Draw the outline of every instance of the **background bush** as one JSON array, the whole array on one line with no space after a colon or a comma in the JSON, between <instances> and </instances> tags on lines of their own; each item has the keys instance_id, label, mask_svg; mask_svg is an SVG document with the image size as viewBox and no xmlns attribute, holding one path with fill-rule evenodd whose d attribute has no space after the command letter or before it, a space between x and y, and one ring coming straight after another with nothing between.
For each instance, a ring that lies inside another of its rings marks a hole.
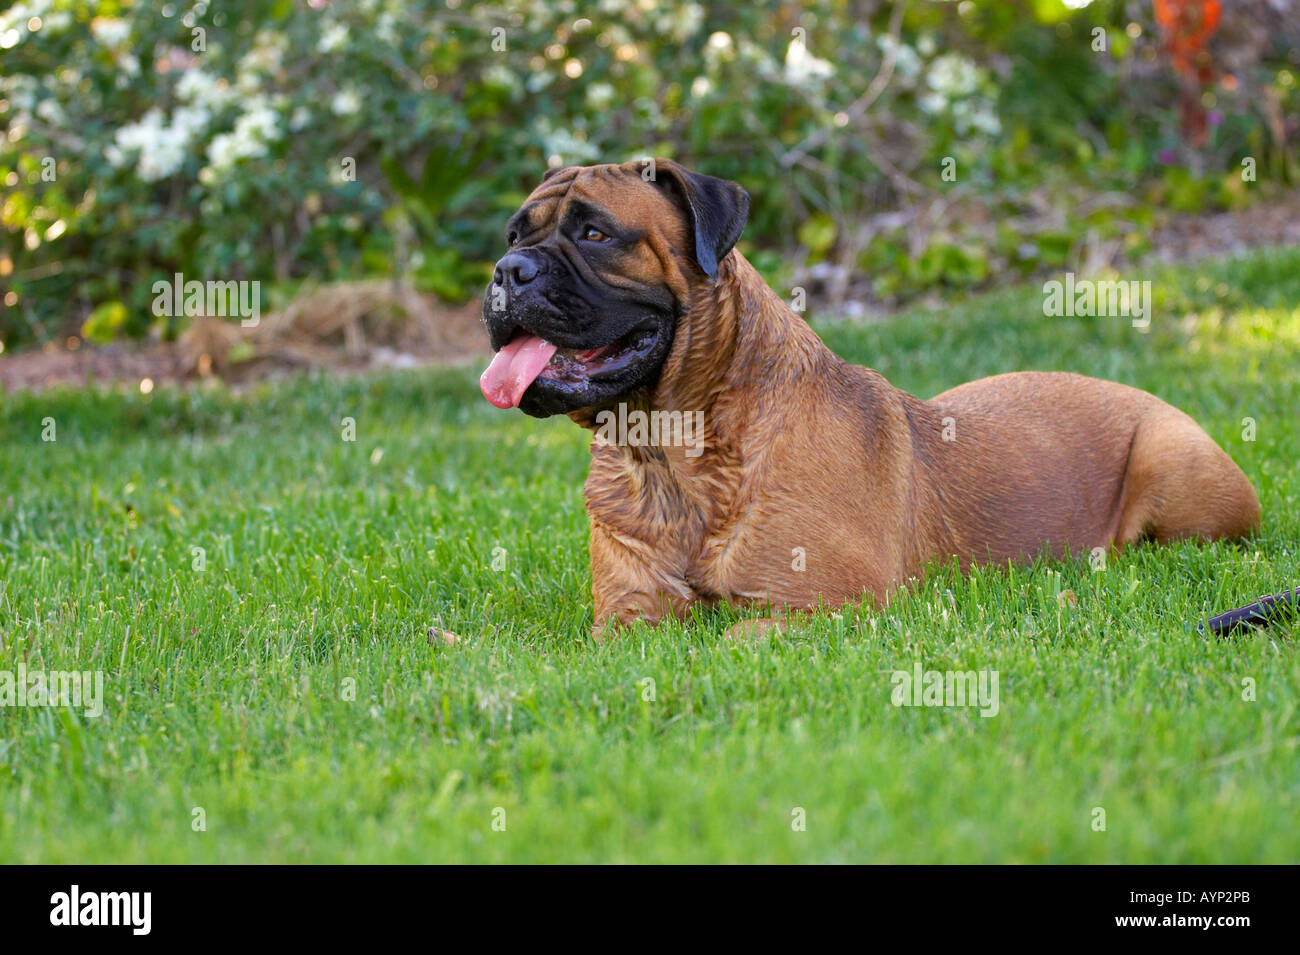
<instances>
[{"instance_id":1,"label":"background bush","mask_svg":"<svg viewBox=\"0 0 1300 955\"><path fill-rule=\"evenodd\" d=\"M305 280L400 274L452 301L474 295L502 247L501 224L549 165L668 156L745 185L756 198L744 248L774 282L789 280L794 265L837 265L840 275L869 276L873 295L887 302L931 289L982 285L998 275L1070 262L1088 237L1114 240L1138 252L1154 215L1241 205L1273 186L1294 183L1299 23L1282 2L1230 3L1189 77L1178 73L1148 0L1019 0L893 3L871 2L707 4L670 0L524 3L247 0L238 4L35 1L1 13L0 282L4 287L0 342L42 341L71 334L171 336L179 329L150 313L151 283L179 272L201 279L261 279L283 296ZM1204 139L1188 134L1188 102L1204 127ZM1254 160L1258 182L1242 180L1242 159Z\"/></svg>"}]
</instances>

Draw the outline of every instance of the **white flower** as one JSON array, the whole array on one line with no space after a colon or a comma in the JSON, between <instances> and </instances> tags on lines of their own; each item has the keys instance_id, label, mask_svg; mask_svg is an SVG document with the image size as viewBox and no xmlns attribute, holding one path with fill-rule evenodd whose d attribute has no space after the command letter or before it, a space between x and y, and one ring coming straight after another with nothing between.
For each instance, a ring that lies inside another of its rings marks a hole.
<instances>
[{"instance_id":1,"label":"white flower","mask_svg":"<svg viewBox=\"0 0 1300 955\"><path fill-rule=\"evenodd\" d=\"M176 95L183 102L192 102L204 96L209 88L213 85L211 79L202 68L191 68L182 74L176 85Z\"/></svg>"},{"instance_id":2,"label":"white flower","mask_svg":"<svg viewBox=\"0 0 1300 955\"><path fill-rule=\"evenodd\" d=\"M548 121L544 119L539 123L538 131L542 139L544 152L547 156L558 155L567 163L580 163L598 158L601 150L586 139L585 134L577 133L567 129L553 129Z\"/></svg>"},{"instance_id":3,"label":"white flower","mask_svg":"<svg viewBox=\"0 0 1300 955\"><path fill-rule=\"evenodd\" d=\"M63 109L58 101L52 98L46 98L41 101L35 111L35 115L50 124L57 127L62 126L66 117Z\"/></svg>"},{"instance_id":4,"label":"white flower","mask_svg":"<svg viewBox=\"0 0 1300 955\"><path fill-rule=\"evenodd\" d=\"M322 30L317 45L317 51L325 53L331 52L344 46L348 40L349 32L346 26L337 22L328 22Z\"/></svg>"},{"instance_id":5,"label":"white flower","mask_svg":"<svg viewBox=\"0 0 1300 955\"><path fill-rule=\"evenodd\" d=\"M883 53L888 53L891 48L895 50L895 71L903 77L914 77L921 71L921 59L916 49L904 43L898 41L888 34L881 34L877 39L877 44Z\"/></svg>"},{"instance_id":6,"label":"white flower","mask_svg":"<svg viewBox=\"0 0 1300 955\"><path fill-rule=\"evenodd\" d=\"M264 99L256 99L250 103L245 113L237 119L234 130L236 136L245 139L256 139L264 143L270 142L280 138L277 112L267 104Z\"/></svg>"},{"instance_id":7,"label":"white flower","mask_svg":"<svg viewBox=\"0 0 1300 955\"><path fill-rule=\"evenodd\" d=\"M969 124L974 130L989 136L998 136L1001 132L1000 121L993 108L992 104L986 101L978 101L970 111Z\"/></svg>"},{"instance_id":8,"label":"white flower","mask_svg":"<svg viewBox=\"0 0 1300 955\"><path fill-rule=\"evenodd\" d=\"M235 87L240 94L251 95L259 91L263 75L271 75L280 71L283 55L288 45L287 37L264 29L256 34L249 50L240 60L236 69Z\"/></svg>"},{"instance_id":9,"label":"white flower","mask_svg":"<svg viewBox=\"0 0 1300 955\"><path fill-rule=\"evenodd\" d=\"M184 158L184 151L175 139L168 137L153 148L141 152L136 174L147 183L170 177L180 168Z\"/></svg>"},{"instance_id":10,"label":"white flower","mask_svg":"<svg viewBox=\"0 0 1300 955\"><path fill-rule=\"evenodd\" d=\"M45 33L50 34L58 33L64 31L72 24L73 20L71 13L61 10L49 13L44 19L44 23L42 28Z\"/></svg>"},{"instance_id":11,"label":"white flower","mask_svg":"<svg viewBox=\"0 0 1300 955\"><path fill-rule=\"evenodd\" d=\"M786 78L792 83L798 85L831 76L834 72L832 64L826 60L813 56L802 41L796 38L791 41L788 47L785 65Z\"/></svg>"},{"instance_id":12,"label":"white flower","mask_svg":"<svg viewBox=\"0 0 1300 955\"><path fill-rule=\"evenodd\" d=\"M950 97L968 95L977 91L983 77L983 72L970 60L956 53L947 53L938 57L931 63L926 79L929 86L934 90Z\"/></svg>"},{"instance_id":13,"label":"white flower","mask_svg":"<svg viewBox=\"0 0 1300 955\"><path fill-rule=\"evenodd\" d=\"M928 113L935 114L940 113L947 109L949 101L947 97L941 93L931 91L919 96L918 103L922 110Z\"/></svg>"},{"instance_id":14,"label":"white flower","mask_svg":"<svg viewBox=\"0 0 1300 955\"><path fill-rule=\"evenodd\" d=\"M152 108L140 120L124 125L117 130L114 137L114 143L117 148L116 155L123 156L127 150L149 148L160 138L162 126L162 112L157 108Z\"/></svg>"},{"instance_id":15,"label":"white flower","mask_svg":"<svg viewBox=\"0 0 1300 955\"><path fill-rule=\"evenodd\" d=\"M201 106L184 106L178 108L173 117L173 126L179 130L183 131L187 140L202 133L210 121L211 115L207 109Z\"/></svg>"},{"instance_id":16,"label":"white flower","mask_svg":"<svg viewBox=\"0 0 1300 955\"><path fill-rule=\"evenodd\" d=\"M92 34L99 43L112 50L116 50L124 46L129 36L131 28L129 22L120 18L97 17L92 20L90 25Z\"/></svg>"},{"instance_id":17,"label":"white flower","mask_svg":"<svg viewBox=\"0 0 1300 955\"><path fill-rule=\"evenodd\" d=\"M698 3L688 3L675 8L668 14L660 18L657 26L660 33L667 36L675 42L679 43L683 42L695 33L699 28L704 19L704 10Z\"/></svg>"},{"instance_id":18,"label":"white flower","mask_svg":"<svg viewBox=\"0 0 1300 955\"><path fill-rule=\"evenodd\" d=\"M973 130L993 137L1001 133L1001 125L992 101L985 96L973 95L990 88L987 72L972 61L956 53L946 53L931 61L924 80L929 91L919 96L918 103L928 113L935 114L947 111L951 114L958 134L966 135Z\"/></svg>"},{"instance_id":19,"label":"white flower","mask_svg":"<svg viewBox=\"0 0 1300 955\"><path fill-rule=\"evenodd\" d=\"M161 111L154 107L136 122L127 124L116 131L113 144L105 150L105 157L114 167L125 165L133 152L138 154L136 173L143 181L152 182L172 176L180 167L192 132L187 125L166 125Z\"/></svg>"},{"instance_id":20,"label":"white flower","mask_svg":"<svg viewBox=\"0 0 1300 955\"><path fill-rule=\"evenodd\" d=\"M613 86L606 82L595 82L588 87L586 93L587 105L594 110L602 110L609 106L615 98L616 92Z\"/></svg>"},{"instance_id":21,"label":"white flower","mask_svg":"<svg viewBox=\"0 0 1300 955\"><path fill-rule=\"evenodd\" d=\"M279 114L264 97L255 97L250 100L244 113L239 116L232 131L215 136L209 145L207 151L208 164L212 171L205 179L210 180L227 171L242 159L259 157L267 154L267 145L281 138L282 131L279 125Z\"/></svg>"},{"instance_id":22,"label":"white flower","mask_svg":"<svg viewBox=\"0 0 1300 955\"><path fill-rule=\"evenodd\" d=\"M214 175L218 172L223 172L233 166L243 155L233 133L222 133L214 137L207 149L207 156L209 163L209 169Z\"/></svg>"},{"instance_id":23,"label":"white flower","mask_svg":"<svg viewBox=\"0 0 1300 955\"><path fill-rule=\"evenodd\" d=\"M239 99L238 93L222 78L215 77L198 66L186 70L181 76L176 85L176 95L181 102L204 108L215 113Z\"/></svg>"},{"instance_id":24,"label":"white flower","mask_svg":"<svg viewBox=\"0 0 1300 955\"><path fill-rule=\"evenodd\" d=\"M509 90L515 88L517 81L515 74L505 65L501 63L493 63L484 69L482 74L485 85L501 89Z\"/></svg>"},{"instance_id":25,"label":"white flower","mask_svg":"<svg viewBox=\"0 0 1300 955\"><path fill-rule=\"evenodd\" d=\"M257 33L249 51L240 61L240 70L258 70L268 73L277 72L280 68L283 54L288 46L288 38L282 34L268 30L262 30Z\"/></svg>"},{"instance_id":26,"label":"white flower","mask_svg":"<svg viewBox=\"0 0 1300 955\"><path fill-rule=\"evenodd\" d=\"M338 92L331 100L330 107L333 113L341 116L355 114L361 108L361 97L355 89L347 88Z\"/></svg>"}]
</instances>

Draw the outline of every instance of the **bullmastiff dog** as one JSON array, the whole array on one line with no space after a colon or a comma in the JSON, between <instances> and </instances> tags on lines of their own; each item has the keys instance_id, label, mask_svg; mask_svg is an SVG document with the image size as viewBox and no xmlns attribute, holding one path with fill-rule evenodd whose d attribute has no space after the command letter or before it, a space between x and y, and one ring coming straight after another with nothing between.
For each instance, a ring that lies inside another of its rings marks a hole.
<instances>
[{"instance_id":1,"label":"bullmastiff dog","mask_svg":"<svg viewBox=\"0 0 1300 955\"><path fill-rule=\"evenodd\" d=\"M956 558L962 566L1121 547L1134 542L1243 537L1257 525L1260 509L1253 487L1228 455L1187 415L1141 389L1070 373L1021 371L968 382L926 401L894 388L878 372L837 358L734 247L746 222L749 198L741 186L662 160L552 169L506 226L507 254L498 262L482 311L495 355L479 382L488 401L539 417L563 414L594 433L586 492L596 633L621 624L682 616L697 604L762 605L770 616L739 628L753 634L794 611L859 602L866 596L879 608L932 561Z\"/></svg>"}]
</instances>

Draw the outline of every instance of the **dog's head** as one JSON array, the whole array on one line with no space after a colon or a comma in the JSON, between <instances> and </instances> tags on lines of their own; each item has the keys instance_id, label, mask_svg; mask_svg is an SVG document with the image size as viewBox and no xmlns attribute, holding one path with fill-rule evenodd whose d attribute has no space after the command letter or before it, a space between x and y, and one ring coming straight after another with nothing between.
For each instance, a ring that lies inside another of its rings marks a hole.
<instances>
[{"instance_id":1,"label":"dog's head","mask_svg":"<svg viewBox=\"0 0 1300 955\"><path fill-rule=\"evenodd\" d=\"M506 226L507 253L497 264L482 310L495 357L479 381L484 394L497 407L518 407L537 418L597 407L654 387L671 349L679 318L685 313L696 289L716 278L719 262L731 251L746 221L749 195L735 183L692 172L670 161L660 160L551 170Z\"/></svg>"}]
</instances>

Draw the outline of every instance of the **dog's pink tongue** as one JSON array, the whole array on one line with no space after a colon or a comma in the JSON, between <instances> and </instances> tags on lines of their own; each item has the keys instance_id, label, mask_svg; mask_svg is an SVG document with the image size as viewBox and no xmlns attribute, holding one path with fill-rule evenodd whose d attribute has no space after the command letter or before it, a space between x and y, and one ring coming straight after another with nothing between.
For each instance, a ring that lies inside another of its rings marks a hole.
<instances>
[{"instance_id":1,"label":"dog's pink tongue","mask_svg":"<svg viewBox=\"0 0 1300 955\"><path fill-rule=\"evenodd\" d=\"M557 346L531 335L520 335L498 351L490 364L480 377L480 387L485 397L498 408L508 408L517 407L524 393L546 365L557 350Z\"/></svg>"}]
</instances>

